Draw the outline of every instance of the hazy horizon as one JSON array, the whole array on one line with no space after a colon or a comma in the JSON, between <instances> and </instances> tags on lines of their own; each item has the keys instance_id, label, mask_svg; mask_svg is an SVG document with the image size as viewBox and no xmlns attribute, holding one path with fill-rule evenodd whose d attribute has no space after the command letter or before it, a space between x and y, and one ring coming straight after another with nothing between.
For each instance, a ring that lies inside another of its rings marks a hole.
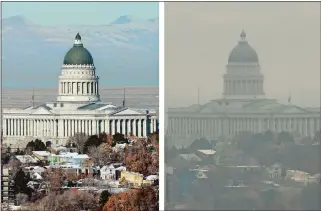
<instances>
[{"instance_id":1,"label":"hazy horizon","mask_svg":"<svg viewBox=\"0 0 321 211\"><path fill-rule=\"evenodd\" d=\"M47 26L62 25L97 25L101 24L102 25L115 20L120 16L127 15L139 18L146 19L158 18L158 3L150 2L2 2L2 18L8 18L14 16L23 16L35 24L39 24ZM59 16L57 16L55 12L59 10ZM84 13L87 15L77 15L80 13Z\"/></svg>"},{"instance_id":2,"label":"hazy horizon","mask_svg":"<svg viewBox=\"0 0 321 211\"><path fill-rule=\"evenodd\" d=\"M276 99L282 103L286 103L291 94L292 104L307 107L320 107L320 3L288 3L277 2L273 3L259 2L228 2L194 3L170 3L170 6L165 7L165 94L166 106L173 107L197 104L197 90L199 86L201 104L220 97L223 90L223 76L229 54L238 41L241 30L245 30L249 43L256 51L259 57L261 71L264 75L264 90L267 98Z\"/></svg>"}]
</instances>

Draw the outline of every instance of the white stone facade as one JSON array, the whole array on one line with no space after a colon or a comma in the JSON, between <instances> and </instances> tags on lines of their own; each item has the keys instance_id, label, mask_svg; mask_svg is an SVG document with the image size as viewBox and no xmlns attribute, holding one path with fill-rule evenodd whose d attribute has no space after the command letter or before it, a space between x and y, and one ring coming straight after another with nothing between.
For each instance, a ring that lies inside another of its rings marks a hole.
<instances>
[{"instance_id":1,"label":"white stone facade","mask_svg":"<svg viewBox=\"0 0 321 211\"><path fill-rule=\"evenodd\" d=\"M104 132L112 135L118 133L127 134L131 133L138 137L146 137L148 132L154 132L158 130L157 110L148 110L147 116L147 109L130 108L123 106L116 106L109 103L100 102L99 91L99 77L96 76L94 64L84 65L69 65L63 64L62 70L58 85L58 96L56 102L44 103L43 105L36 107L31 106L25 109L3 108L2 129L3 143L7 145L11 145L15 147L25 147L27 142L37 138L46 141L51 141L55 144L65 144L69 138L77 133L84 133L88 135L98 134ZM81 43L81 40L75 40L75 44Z\"/></svg>"},{"instance_id":2,"label":"white stone facade","mask_svg":"<svg viewBox=\"0 0 321 211\"><path fill-rule=\"evenodd\" d=\"M223 93L223 97L220 99L213 100L203 105L194 105L182 108L172 108L168 110L168 124L166 133L169 139L171 137L178 140L193 139L202 137L210 139L223 138L230 138L239 132L246 131L254 133L261 133L268 130L278 133L284 131L291 133L296 136L308 136L313 137L316 131L320 131L320 108L302 108L291 104L290 98L288 104L282 104L273 99L266 99L263 88L264 80L264 76L260 71L260 67L256 53L247 43L245 32L241 32L244 33L237 47L233 49L233 58L230 56L226 71L223 77L224 81ZM254 52L254 56L250 57L247 55L253 55Z\"/></svg>"}]
</instances>

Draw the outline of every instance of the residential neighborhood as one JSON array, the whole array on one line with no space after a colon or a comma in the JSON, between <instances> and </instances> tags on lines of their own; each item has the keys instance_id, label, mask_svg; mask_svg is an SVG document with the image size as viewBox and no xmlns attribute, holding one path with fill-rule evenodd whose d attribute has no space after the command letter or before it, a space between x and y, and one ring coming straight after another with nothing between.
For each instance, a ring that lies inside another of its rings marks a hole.
<instances>
[{"instance_id":1,"label":"residential neighborhood","mask_svg":"<svg viewBox=\"0 0 321 211\"><path fill-rule=\"evenodd\" d=\"M77 134L70 138L66 146L56 145L49 143L44 143L38 139L28 143L25 149L13 149L9 147L2 147L2 163L3 167L2 174L2 207L11 210L63 210L64 205L70 210L80 210L76 207L83 206L89 207L83 210L121 210L121 200L112 201L119 197L123 197L129 194L133 197L125 197L126 199L135 201L135 206L145 206L144 197L137 198L134 194L142 194L151 199L148 203L148 207L138 210L158 210L158 168L159 164L158 155L158 133L153 133L147 138L137 138L130 135L126 136L121 134L109 135L103 133L87 137L83 134ZM66 197L77 197L79 194L89 199L84 201L72 200L68 203L59 201Z\"/></svg>"},{"instance_id":2,"label":"residential neighborhood","mask_svg":"<svg viewBox=\"0 0 321 211\"><path fill-rule=\"evenodd\" d=\"M320 145L312 144L319 140L320 131L316 133L314 139L301 145L301 139L293 138L291 134L283 132L278 134L267 131L260 134L254 134L247 132L243 132L229 139L207 140L203 138L196 139L189 147L177 147L167 148L165 156L166 188L165 192L166 210L239 210L317 210L319 206L320 186Z\"/></svg>"}]
</instances>

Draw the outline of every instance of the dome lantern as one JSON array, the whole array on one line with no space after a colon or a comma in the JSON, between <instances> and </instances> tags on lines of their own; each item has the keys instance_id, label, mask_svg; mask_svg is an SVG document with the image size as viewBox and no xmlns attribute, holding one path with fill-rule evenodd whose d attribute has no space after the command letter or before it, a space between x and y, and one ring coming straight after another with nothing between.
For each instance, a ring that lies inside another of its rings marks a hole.
<instances>
[{"instance_id":1,"label":"dome lantern","mask_svg":"<svg viewBox=\"0 0 321 211\"><path fill-rule=\"evenodd\" d=\"M74 41L74 46L82 46L82 44L81 37L79 33L77 33L77 34Z\"/></svg>"},{"instance_id":2,"label":"dome lantern","mask_svg":"<svg viewBox=\"0 0 321 211\"><path fill-rule=\"evenodd\" d=\"M240 35L240 41L246 42L247 41L246 36L246 34L244 30L242 28L242 31Z\"/></svg>"}]
</instances>

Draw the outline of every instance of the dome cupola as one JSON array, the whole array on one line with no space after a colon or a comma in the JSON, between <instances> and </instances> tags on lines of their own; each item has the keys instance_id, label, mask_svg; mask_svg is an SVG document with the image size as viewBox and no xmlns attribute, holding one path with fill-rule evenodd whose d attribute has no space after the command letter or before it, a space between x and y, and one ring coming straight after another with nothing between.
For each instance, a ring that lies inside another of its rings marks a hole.
<instances>
[{"instance_id":1,"label":"dome cupola","mask_svg":"<svg viewBox=\"0 0 321 211\"><path fill-rule=\"evenodd\" d=\"M259 61L258 56L256 52L248 43L245 31L243 29L240 35L240 39L237 46L233 48L233 49L230 54L228 59L228 63L259 63Z\"/></svg>"},{"instance_id":2,"label":"dome cupola","mask_svg":"<svg viewBox=\"0 0 321 211\"><path fill-rule=\"evenodd\" d=\"M91 54L87 49L83 47L83 45L80 34L78 32L75 38L73 47L67 52L64 58L63 64L66 65L94 65L93 58Z\"/></svg>"}]
</instances>

